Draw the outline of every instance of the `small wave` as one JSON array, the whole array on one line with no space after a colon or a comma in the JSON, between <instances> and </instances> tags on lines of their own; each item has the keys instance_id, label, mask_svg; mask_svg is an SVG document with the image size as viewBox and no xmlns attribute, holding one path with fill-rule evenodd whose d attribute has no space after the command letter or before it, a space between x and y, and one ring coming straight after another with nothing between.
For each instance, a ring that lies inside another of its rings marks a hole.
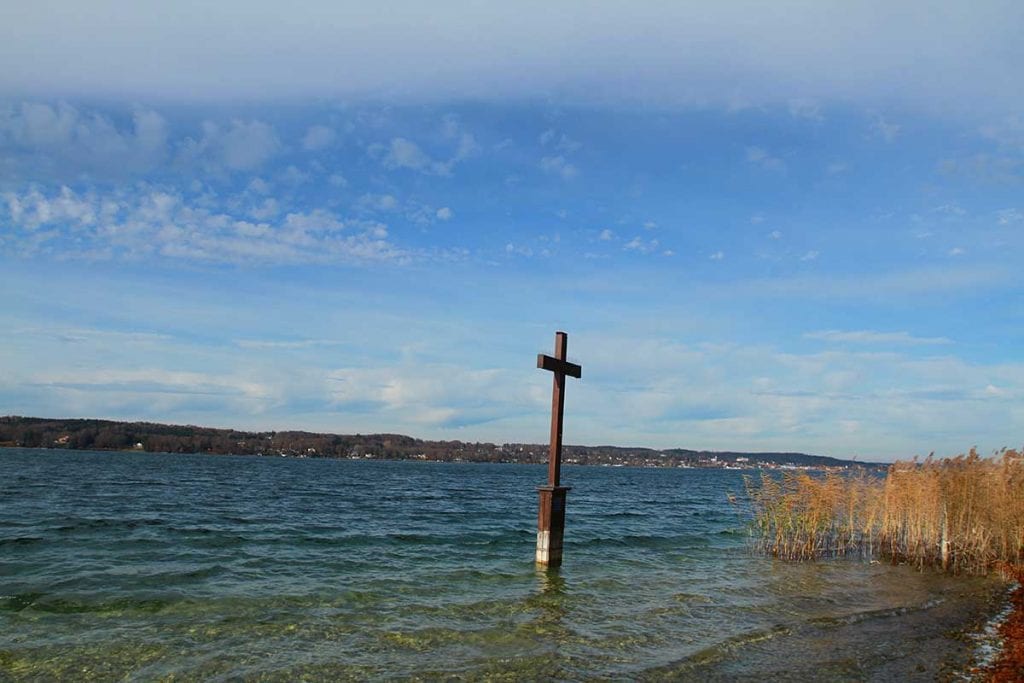
<instances>
[{"instance_id":1,"label":"small wave","mask_svg":"<svg viewBox=\"0 0 1024 683\"><path fill-rule=\"evenodd\" d=\"M44 593L33 592L0 597L0 611L20 612L30 609L36 612L55 614L83 614L88 613L101 614L131 612L146 613L156 613L170 605L172 601L160 599L143 599L121 598L103 601L97 601L57 597L49 597Z\"/></svg>"},{"instance_id":2,"label":"small wave","mask_svg":"<svg viewBox=\"0 0 1024 683\"><path fill-rule=\"evenodd\" d=\"M392 533L386 536L391 541L395 541L403 543L419 545L431 545L444 543L445 539L437 535L431 534Z\"/></svg>"},{"instance_id":3,"label":"small wave","mask_svg":"<svg viewBox=\"0 0 1024 683\"><path fill-rule=\"evenodd\" d=\"M626 535L618 537L598 537L584 541L578 544L585 547L600 546L629 547L656 549L680 549L698 547L705 547L709 545L709 540L704 535L661 536L655 535Z\"/></svg>"},{"instance_id":4,"label":"small wave","mask_svg":"<svg viewBox=\"0 0 1024 683\"><path fill-rule=\"evenodd\" d=\"M816 617L806 620L810 624L820 626L840 626L856 624L875 619L885 619L902 616L912 613L926 611L937 607L946 601L942 598L933 598L919 605L911 605L863 611L845 615Z\"/></svg>"},{"instance_id":5,"label":"small wave","mask_svg":"<svg viewBox=\"0 0 1024 683\"><path fill-rule=\"evenodd\" d=\"M34 604L46 594L35 592L29 592L20 594L0 596L0 610L4 611L19 612Z\"/></svg>"},{"instance_id":6,"label":"small wave","mask_svg":"<svg viewBox=\"0 0 1024 683\"><path fill-rule=\"evenodd\" d=\"M684 673L719 662L742 648L781 636L790 635L791 629L787 626L779 624L766 629L748 632L734 636L706 648L702 649L687 657L671 664L646 670L639 675L638 680L663 680L667 678L676 678Z\"/></svg>"},{"instance_id":7,"label":"small wave","mask_svg":"<svg viewBox=\"0 0 1024 683\"><path fill-rule=\"evenodd\" d=\"M50 531L61 533L70 533L74 532L108 528L131 529L152 526L162 526L167 524L163 519L135 519L119 520L103 518L84 518L77 520L72 520L72 523L53 527Z\"/></svg>"},{"instance_id":8,"label":"small wave","mask_svg":"<svg viewBox=\"0 0 1024 683\"><path fill-rule=\"evenodd\" d=\"M22 537L4 538L0 538L0 547L11 546L23 546L45 541L44 537L30 536L20 536Z\"/></svg>"}]
</instances>

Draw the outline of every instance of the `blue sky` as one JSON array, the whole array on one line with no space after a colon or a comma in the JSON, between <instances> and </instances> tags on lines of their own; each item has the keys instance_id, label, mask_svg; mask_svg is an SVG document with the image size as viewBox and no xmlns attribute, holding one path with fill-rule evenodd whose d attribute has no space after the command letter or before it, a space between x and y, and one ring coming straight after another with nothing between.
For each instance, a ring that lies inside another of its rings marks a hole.
<instances>
[{"instance_id":1,"label":"blue sky","mask_svg":"<svg viewBox=\"0 0 1024 683\"><path fill-rule=\"evenodd\" d=\"M2 11L0 30L0 326L0 414L138 419L245 428L404 433L426 438L543 442L547 436L551 376L533 367L536 352L549 351L556 328L569 331L570 357L583 364L583 377L568 388L566 438L569 443L810 452L872 460L1018 445L1024 416L1024 310L1019 265L1024 245L1024 50L1018 35L1024 12L1016 3L774 3L572 3L507 7L492 3L221 3L215 7L111 2L82 5L57 1Z\"/></svg>"}]
</instances>

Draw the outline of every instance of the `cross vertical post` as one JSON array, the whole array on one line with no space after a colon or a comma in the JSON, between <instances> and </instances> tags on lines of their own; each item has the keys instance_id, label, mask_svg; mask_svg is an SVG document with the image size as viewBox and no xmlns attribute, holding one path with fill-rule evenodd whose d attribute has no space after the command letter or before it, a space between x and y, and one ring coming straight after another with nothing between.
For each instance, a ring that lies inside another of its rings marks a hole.
<instances>
[{"instance_id":1,"label":"cross vertical post","mask_svg":"<svg viewBox=\"0 0 1024 683\"><path fill-rule=\"evenodd\" d=\"M553 567L560 566L562 559L566 495L570 488L561 486L560 477L563 425L565 379L566 375L577 378L581 378L581 366L567 362L567 333L558 330L555 337L555 355L538 354L536 367L553 372L552 412L547 485L538 487L539 499L536 563Z\"/></svg>"}]
</instances>

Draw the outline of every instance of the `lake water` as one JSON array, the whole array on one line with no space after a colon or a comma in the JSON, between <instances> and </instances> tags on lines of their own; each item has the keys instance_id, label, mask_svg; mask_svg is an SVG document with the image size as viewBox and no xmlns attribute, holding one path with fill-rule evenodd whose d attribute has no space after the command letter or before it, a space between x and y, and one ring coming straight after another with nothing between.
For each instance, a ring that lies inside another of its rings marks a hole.
<instances>
[{"instance_id":1,"label":"lake water","mask_svg":"<svg viewBox=\"0 0 1024 683\"><path fill-rule=\"evenodd\" d=\"M948 578L898 567L851 561L788 564L750 554L745 522L726 495L743 493L741 473L734 471L564 467L569 493L564 567L541 572L534 566L537 485L545 481L544 467L0 449L0 680L315 680L418 679L935 680L964 667L971 648L957 633L983 622L1003 589L990 580Z\"/></svg>"}]
</instances>

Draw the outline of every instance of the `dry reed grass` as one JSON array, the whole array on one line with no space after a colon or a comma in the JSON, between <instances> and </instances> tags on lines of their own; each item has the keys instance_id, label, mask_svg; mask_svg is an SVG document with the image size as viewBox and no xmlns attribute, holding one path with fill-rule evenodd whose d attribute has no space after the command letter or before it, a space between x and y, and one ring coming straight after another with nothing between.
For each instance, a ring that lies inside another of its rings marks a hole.
<instances>
[{"instance_id":1,"label":"dry reed grass","mask_svg":"<svg viewBox=\"0 0 1024 683\"><path fill-rule=\"evenodd\" d=\"M893 463L884 478L869 473L812 475L786 472L779 478L763 472L759 481L748 477L746 483L754 515L755 544L765 553L785 559L805 560L854 554L924 567L933 566L952 573L985 574L1002 564L1024 565L1024 458L1019 451L1005 449L994 458L981 458L973 448L968 454L953 458Z\"/></svg>"}]
</instances>

